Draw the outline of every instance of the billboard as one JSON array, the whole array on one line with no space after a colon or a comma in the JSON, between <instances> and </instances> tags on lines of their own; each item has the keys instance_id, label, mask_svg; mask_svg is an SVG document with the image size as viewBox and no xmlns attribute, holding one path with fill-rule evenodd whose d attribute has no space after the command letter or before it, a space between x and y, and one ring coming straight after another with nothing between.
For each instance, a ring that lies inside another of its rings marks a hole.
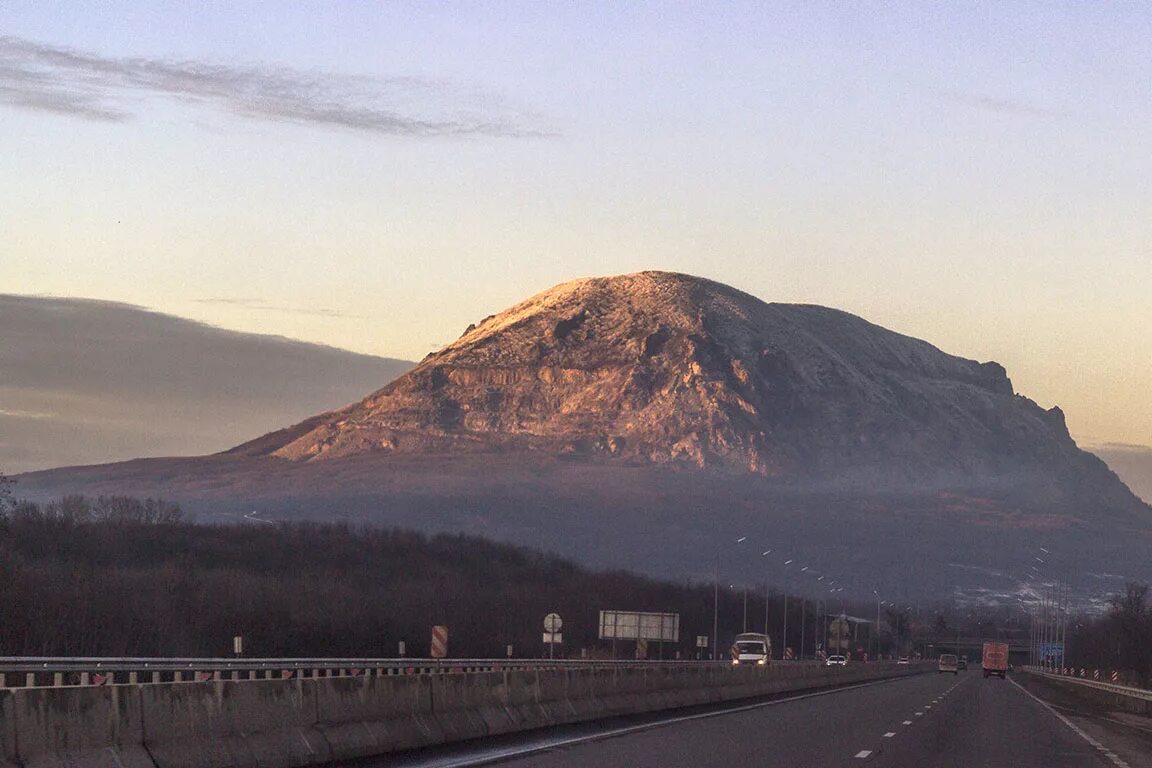
<instances>
[{"instance_id":1,"label":"billboard","mask_svg":"<svg viewBox=\"0 0 1152 768\"><path fill-rule=\"evenodd\" d=\"M662 642L679 642L679 613L663 613L601 610L599 622L599 639L635 640L650 640Z\"/></svg>"}]
</instances>

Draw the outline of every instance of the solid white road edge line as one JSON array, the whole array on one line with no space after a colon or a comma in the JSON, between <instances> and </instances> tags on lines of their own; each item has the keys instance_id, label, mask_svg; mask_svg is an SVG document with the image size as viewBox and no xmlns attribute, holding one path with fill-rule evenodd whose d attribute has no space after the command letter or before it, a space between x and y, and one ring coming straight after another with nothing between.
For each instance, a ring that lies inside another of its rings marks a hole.
<instances>
[{"instance_id":1,"label":"solid white road edge line","mask_svg":"<svg viewBox=\"0 0 1152 768\"><path fill-rule=\"evenodd\" d=\"M1070 729L1092 746L1102 753L1119 768L1131 768L1129 764L1102 744L1087 734L1063 715L1058 712L1050 705L1013 680L1008 680L1017 688L1046 709Z\"/></svg>"}]
</instances>

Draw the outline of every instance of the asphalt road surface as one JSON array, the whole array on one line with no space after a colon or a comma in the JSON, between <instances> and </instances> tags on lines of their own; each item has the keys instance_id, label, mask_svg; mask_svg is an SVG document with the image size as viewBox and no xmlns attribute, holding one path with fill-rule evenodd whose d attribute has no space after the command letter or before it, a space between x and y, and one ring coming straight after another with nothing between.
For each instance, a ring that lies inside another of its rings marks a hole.
<instances>
[{"instance_id":1,"label":"asphalt road surface","mask_svg":"<svg viewBox=\"0 0 1152 768\"><path fill-rule=\"evenodd\" d=\"M627 768L741 768L745 766L785 766L789 768L821 768L829 766L906 766L910 768L1047 768L1105 766L1124 768L1130 764L1010 679L984 679L979 670L951 674L931 674L707 712L677 715L642 723L601 724L596 727L527 735L517 740L372 761L368 765L450 768L489 764L510 768L589 768L597 765Z\"/></svg>"}]
</instances>

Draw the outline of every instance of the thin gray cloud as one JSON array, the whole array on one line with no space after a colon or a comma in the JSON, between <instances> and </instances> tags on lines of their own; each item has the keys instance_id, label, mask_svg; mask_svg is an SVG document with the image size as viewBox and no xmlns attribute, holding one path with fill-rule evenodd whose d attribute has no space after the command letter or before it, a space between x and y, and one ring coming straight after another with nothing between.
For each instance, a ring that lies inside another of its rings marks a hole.
<instances>
[{"instance_id":1,"label":"thin gray cloud","mask_svg":"<svg viewBox=\"0 0 1152 768\"><path fill-rule=\"evenodd\" d=\"M1152 454L1152 446L1136 444L1113 442L1106 442L1099 445L1098 447L1105 450L1127 451L1137 453L1143 453Z\"/></svg>"},{"instance_id":2,"label":"thin gray cloud","mask_svg":"<svg viewBox=\"0 0 1152 768\"><path fill-rule=\"evenodd\" d=\"M1100 441L1084 438L1075 438L1079 446L1085 450L1094 451L1100 450L1105 451L1144 453L1152 454L1152 446L1148 445L1122 442L1108 441Z\"/></svg>"},{"instance_id":3,"label":"thin gray cloud","mask_svg":"<svg viewBox=\"0 0 1152 768\"><path fill-rule=\"evenodd\" d=\"M56 417L56 414L52 413L15 409L11 409L0 407L0 417L4 417L20 419L51 419Z\"/></svg>"},{"instance_id":4,"label":"thin gray cloud","mask_svg":"<svg viewBox=\"0 0 1152 768\"><path fill-rule=\"evenodd\" d=\"M297 307L269 304L260 299L223 297L197 299L193 301L200 304L230 306L253 310L310 316L338 318L367 319L367 316L321 307Z\"/></svg>"},{"instance_id":5,"label":"thin gray cloud","mask_svg":"<svg viewBox=\"0 0 1152 768\"><path fill-rule=\"evenodd\" d=\"M1049 119L1071 117L1071 112L1039 105L1020 99L994 96L961 92L944 92L940 95L951 100L979 110L1017 116Z\"/></svg>"},{"instance_id":6,"label":"thin gray cloud","mask_svg":"<svg viewBox=\"0 0 1152 768\"><path fill-rule=\"evenodd\" d=\"M0 37L0 103L15 107L108 122L123 122L136 117L148 98L163 98L257 120L346 129L393 136L418 137L474 136L511 137L540 137L552 134L532 125L537 118L512 108L495 95L451 83L408 77L373 78L262 65L234 65L140 57L113 57L52 46L15 37Z\"/></svg>"},{"instance_id":7,"label":"thin gray cloud","mask_svg":"<svg viewBox=\"0 0 1152 768\"><path fill-rule=\"evenodd\" d=\"M262 300L253 298L221 297L216 297L212 298L208 298L194 299L195 303L214 305L218 305L239 306L243 307L262 303Z\"/></svg>"},{"instance_id":8,"label":"thin gray cloud","mask_svg":"<svg viewBox=\"0 0 1152 768\"><path fill-rule=\"evenodd\" d=\"M194 454L220 450L327 410L357 401L410 368L412 364L277 337L234 332L120 303L90 300L0 295L0 471L9 474L55 466L96 463L142 456Z\"/></svg>"}]
</instances>

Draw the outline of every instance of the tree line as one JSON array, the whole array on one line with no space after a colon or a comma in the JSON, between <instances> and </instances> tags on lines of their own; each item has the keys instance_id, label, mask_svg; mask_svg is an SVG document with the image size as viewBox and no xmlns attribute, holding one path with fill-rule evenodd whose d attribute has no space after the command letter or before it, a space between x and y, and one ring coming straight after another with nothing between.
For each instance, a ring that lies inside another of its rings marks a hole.
<instances>
[{"instance_id":1,"label":"tree line","mask_svg":"<svg viewBox=\"0 0 1152 768\"><path fill-rule=\"evenodd\" d=\"M1122 593L1112 596L1105 614L1097 616L1082 616L1071 625L1068 635L1066 654L1072 666L1090 669L1117 670L1124 675L1125 681L1144 687L1152 687L1152 602L1147 584L1128 583Z\"/></svg>"},{"instance_id":2,"label":"tree line","mask_svg":"<svg viewBox=\"0 0 1152 768\"><path fill-rule=\"evenodd\" d=\"M547 655L541 623L546 613L557 612L564 618L562 655L607 654L612 645L598 639L598 612L603 609L675 612L681 615L681 642L651 649L650 655L695 657L696 635L712 635L713 585L661 581L622 571L592 571L556 556L463 535L428 536L410 531L307 522L204 525L187 520L178 505L151 499L71 496L45 504L8 500L0 514L0 656L222 656L231 654L233 635L243 635L246 655L272 657L394 657L402 640L410 656L427 656L432 625L448 625L451 657L500 657L510 643L517 657ZM744 606L740 592L720 591L721 649L743 628ZM764 596L751 598L750 629L763 625ZM779 622L782 597L774 594L769 610L774 626ZM791 635L799 631L800 609L793 602ZM633 645L620 643L619 654L633 653Z\"/></svg>"}]
</instances>

